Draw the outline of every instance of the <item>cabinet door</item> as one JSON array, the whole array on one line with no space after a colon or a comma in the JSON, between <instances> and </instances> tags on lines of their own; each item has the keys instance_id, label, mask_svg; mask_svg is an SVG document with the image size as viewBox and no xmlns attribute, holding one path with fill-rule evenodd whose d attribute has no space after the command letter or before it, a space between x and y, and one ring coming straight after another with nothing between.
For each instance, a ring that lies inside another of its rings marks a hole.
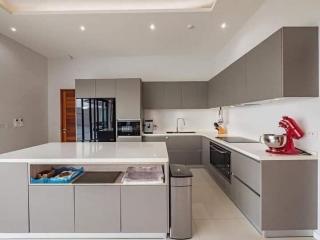
<instances>
[{"instance_id":1,"label":"cabinet door","mask_svg":"<svg viewBox=\"0 0 320 240\"><path fill-rule=\"evenodd\" d=\"M204 109L208 107L207 99L208 97L208 83L206 82L184 82L182 85L182 108L187 109Z\"/></svg>"},{"instance_id":2,"label":"cabinet door","mask_svg":"<svg viewBox=\"0 0 320 240\"><path fill-rule=\"evenodd\" d=\"M155 82L144 82L142 85L142 97L143 105L144 109L162 109L164 105L163 101L164 97L164 85L163 83Z\"/></svg>"},{"instance_id":3,"label":"cabinet door","mask_svg":"<svg viewBox=\"0 0 320 240\"><path fill-rule=\"evenodd\" d=\"M23 163L0 163L0 205L0 233L25 233L29 231L29 227L28 204L28 171L27 164Z\"/></svg>"},{"instance_id":4,"label":"cabinet door","mask_svg":"<svg viewBox=\"0 0 320 240\"><path fill-rule=\"evenodd\" d=\"M116 80L114 79L99 79L95 80L95 97L98 98L115 98L116 96Z\"/></svg>"},{"instance_id":5,"label":"cabinet door","mask_svg":"<svg viewBox=\"0 0 320 240\"><path fill-rule=\"evenodd\" d=\"M37 186L33 185L29 187L29 200L30 222L30 232L37 233L70 233L74 232L74 190L73 186L55 186L51 185L47 186Z\"/></svg>"},{"instance_id":6,"label":"cabinet door","mask_svg":"<svg viewBox=\"0 0 320 240\"><path fill-rule=\"evenodd\" d=\"M227 68L227 69L224 76L223 82L226 86L225 87L226 91L223 106L234 105L244 103L246 102L246 82L245 63L246 63L244 58L241 58Z\"/></svg>"},{"instance_id":7,"label":"cabinet door","mask_svg":"<svg viewBox=\"0 0 320 240\"><path fill-rule=\"evenodd\" d=\"M208 92L208 105L210 108L214 108L218 106L217 95L217 77L215 77L209 81Z\"/></svg>"},{"instance_id":8,"label":"cabinet door","mask_svg":"<svg viewBox=\"0 0 320 240\"><path fill-rule=\"evenodd\" d=\"M232 196L235 203L241 211L250 221L250 222L254 224L256 228L260 230L261 228L261 201L259 196L248 188L248 187L241 182L235 177L233 177L232 180Z\"/></svg>"},{"instance_id":9,"label":"cabinet door","mask_svg":"<svg viewBox=\"0 0 320 240\"><path fill-rule=\"evenodd\" d=\"M164 85L164 96L162 102L163 100L163 108L168 109L181 109L182 107L182 98L181 93L182 95L182 88L181 90L182 83L174 82L165 82Z\"/></svg>"},{"instance_id":10,"label":"cabinet door","mask_svg":"<svg viewBox=\"0 0 320 240\"><path fill-rule=\"evenodd\" d=\"M168 233L168 186L162 185L164 186L121 186L121 226L122 232L129 233Z\"/></svg>"},{"instance_id":11,"label":"cabinet door","mask_svg":"<svg viewBox=\"0 0 320 240\"><path fill-rule=\"evenodd\" d=\"M115 233L120 232L120 186L75 186L75 232L82 233Z\"/></svg>"},{"instance_id":12,"label":"cabinet door","mask_svg":"<svg viewBox=\"0 0 320 240\"><path fill-rule=\"evenodd\" d=\"M95 96L95 80L91 79L76 79L75 82L75 88L76 98L94 98Z\"/></svg>"},{"instance_id":13,"label":"cabinet door","mask_svg":"<svg viewBox=\"0 0 320 240\"><path fill-rule=\"evenodd\" d=\"M187 151L194 150L201 150L201 137L199 136L168 136L166 140L168 149L181 150Z\"/></svg>"},{"instance_id":14,"label":"cabinet door","mask_svg":"<svg viewBox=\"0 0 320 240\"><path fill-rule=\"evenodd\" d=\"M202 160L202 165L203 163L206 167L210 165L210 143L209 139L208 139L204 137L202 137L202 152L201 156Z\"/></svg>"},{"instance_id":15,"label":"cabinet door","mask_svg":"<svg viewBox=\"0 0 320 240\"><path fill-rule=\"evenodd\" d=\"M283 88L282 85L283 76L282 57L282 31L280 30L274 34L256 47L245 56L246 60L247 84L247 101L255 101L275 98L282 97Z\"/></svg>"},{"instance_id":16,"label":"cabinet door","mask_svg":"<svg viewBox=\"0 0 320 240\"><path fill-rule=\"evenodd\" d=\"M116 105L117 119L140 119L141 117L141 80L139 79L118 79L116 83Z\"/></svg>"}]
</instances>

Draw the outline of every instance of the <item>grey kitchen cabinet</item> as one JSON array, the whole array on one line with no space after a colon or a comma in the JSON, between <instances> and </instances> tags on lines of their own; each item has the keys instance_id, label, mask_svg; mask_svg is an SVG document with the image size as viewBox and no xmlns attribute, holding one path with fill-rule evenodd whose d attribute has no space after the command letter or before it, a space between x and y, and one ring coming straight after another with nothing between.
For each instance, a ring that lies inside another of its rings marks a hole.
<instances>
[{"instance_id":1,"label":"grey kitchen cabinet","mask_svg":"<svg viewBox=\"0 0 320 240\"><path fill-rule=\"evenodd\" d=\"M144 109L200 109L207 108L208 104L208 82L142 82L142 96L143 105Z\"/></svg>"},{"instance_id":2,"label":"grey kitchen cabinet","mask_svg":"<svg viewBox=\"0 0 320 240\"><path fill-rule=\"evenodd\" d=\"M164 98L164 83L158 82L144 82L142 85L142 98L143 104L142 104L144 109L160 109L164 108L163 100Z\"/></svg>"},{"instance_id":3,"label":"grey kitchen cabinet","mask_svg":"<svg viewBox=\"0 0 320 240\"><path fill-rule=\"evenodd\" d=\"M98 98L115 98L116 96L116 79L96 79L95 82L95 97Z\"/></svg>"},{"instance_id":4,"label":"grey kitchen cabinet","mask_svg":"<svg viewBox=\"0 0 320 240\"><path fill-rule=\"evenodd\" d=\"M165 82L164 85L164 96L162 102L163 100L163 108L170 109L181 109L182 107L182 83L180 82Z\"/></svg>"},{"instance_id":5,"label":"grey kitchen cabinet","mask_svg":"<svg viewBox=\"0 0 320 240\"><path fill-rule=\"evenodd\" d=\"M227 106L280 98L295 97L319 97L319 76L318 57L319 53L318 48L318 27L284 27L273 34L209 81L208 94L208 101L209 107Z\"/></svg>"},{"instance_id":6,"label":"grey kitchen cabinet","mask_svg":"<svg viewBox=\"0 0 320 240\"><path fill-rule=\"evenodd\" d=\"M187 136L181 135L183 136L144 136L142 141L149 142L166 142L169 158L170 163L190 165L197 165L201 164L202 138L201 136Z\"/></svg>"},{"instance_id":7,"label":"grey kitchen cabinet","mask_svg":"<svg viewBox=\"0 0 320 240\"><path fill-rule=\"evenodd\" d=\"M261 190L261 163L256 160L250 158L244 155L234 151L231 152L232 159L231 170L233 174L234 175L257 193L260 194Z\"/></svg>"},{"instance_id":8,"label":"grey kitchen cabinet","mask_svg":"<svg viewBox=\"0 0 320 240\"><path fill-rule=\"evenodd\" d=\"M121 186L121 232L128 233L168 233L168 186L165 185L161 186Z\"/></svg>"},{"instance_id":9,"label":"grey kitchen cabinet","mask_svg":"<svg viewBox=\"0 0 320 240\"><path fill-rule=\"evenodd\" d=\"M169 150L168 151L168 152L170 163L176 164L191 165L200 165L201 163L201 151L199 150L180 150L173 149Z\"/></svg>"},{"instance_id":10,"label":"grey kitchen cabinet","mask_svg":"<svg viewBox=\"0 0 320 240\"><path fill-rule=\"evenodd\" d=\"M1 191L0 200L0 233L27 233L29 230L28 198L28 167L27 163L0 163L0 193Z\"/></svg>"},{"instance_id":11,"label":"grey kitchen cabinet","mask_svg":"<svg viewBox=\"0 0 320 240\"><path fill-rule=\"evenodd\" d=\"M74 232L74 190L73 186L54 186L50 185L46 186L42 185L37 186L32 184L29 188L29 203L30 225L30 232L35 233L70 233Z\"/></svg>"},{"instance_id":12,"label":"grey kitchen cabinet","mask_svg":"<svg viewBox=\"0 0 320 240\"><path fill-rule=\"evenodd\" d=\"M232 179L232 199L241 211L258 230L261 230L261 201L260 196L253 191L240 181L239 180L238 178L233 176Z\"/></svg>"},{"instance_id":13,"label":"grey kitchen cabinet","mask_svg":"<svg viewBox=\"0 0 320 240\"><path fill-rule=\"evenodd\" d=\"M206 81L204 82L185 82L181 84L182 88L182 108L185 109L203 109L208 108L208 82Z\"/></svg>"},{"instance_id":14,"label":"grey kitchen cabinet","mask_svg":"<svg viewBox=\"0 0 320 240\"><path fill-rule=\"evenodd\" d=\"M247 87L247 102L256 101L277 98L282 96L283 87L282 82L282 30L280 30L274 34L260 44L251 51L245 56L246 60Z\"/></svg>"},{"instance_id":15,"label":"grey kitchen cabinet","mask_svg":"<svg viewBox=\"0 0 320 240\"><path fill-rule=\"evenodd\" d=\"M140 119L141 117L141 80L139 79L117 79L116 84L116 111L117 119Z\"/></svg>"},{"instance_id":16,"label":"grey kitchen cabinet","mask_svg":"<svg viewBox=\"0 0 320 240\"><path fill-rule=\"evenodd\" d=\"M210 165L210 140L208 138L204 137L202 137L202 151L201 155L202 163L206 168Z\"/></svg>"},{"instance_id":17,"label":"grey kitchen cabinet","mask_svg":"<svg viewBox=\"0 0 320 240\"><path fill-rule=\"evenodd\" d=\"M75 232L80 233L115 233L120 232L120 186L86 185L75 186Z\"/></svg>"},{"instance_id":18,"label":"grey kitchen cabinet","mask_svg":"<svg viewBox=\"0 0 320 240\"><path fill-rule=\"evenodd\" d=\"M95 93L96 89L95 84L95 80L91 79L76 79L75 82L75 88L76 98L93 98L96 96Z\"/></svg>"}]
</instances>

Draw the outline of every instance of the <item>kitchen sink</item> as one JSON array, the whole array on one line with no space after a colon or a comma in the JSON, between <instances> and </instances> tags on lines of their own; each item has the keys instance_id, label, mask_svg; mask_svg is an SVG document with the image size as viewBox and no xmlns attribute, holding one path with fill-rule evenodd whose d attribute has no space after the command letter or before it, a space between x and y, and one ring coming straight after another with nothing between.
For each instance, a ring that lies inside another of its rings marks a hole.
<instances>
[{"instance_id":1,"label":"kitchen sink","mask_svg":"<svg viewBox=\"0 0 320 240\"><path fill-rule=\"evenodd\" d=\"M180 132L174 131L168 131L165 133L172 134L188 134L197 133L194 131L178 131Z\"/></svg>"}]
</instances>

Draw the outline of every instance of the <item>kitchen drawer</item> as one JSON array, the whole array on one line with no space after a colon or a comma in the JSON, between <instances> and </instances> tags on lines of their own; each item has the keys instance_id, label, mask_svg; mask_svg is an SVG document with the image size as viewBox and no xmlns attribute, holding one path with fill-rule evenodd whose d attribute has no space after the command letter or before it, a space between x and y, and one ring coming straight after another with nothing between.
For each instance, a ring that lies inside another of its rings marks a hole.
<instances>
[{"instance_id":1,"label":"kitchen drawer","mask_svg":"<svg viewBox=\"0 0 320 240\"><path fill-rule=\"evenodd\" d=\"M244 155L234 151L232 151L231 160L231 168L233 175L234 175L251 188L260 195L261 189L261 167L260 163Z\"/></svg>"},{"instance_id":2,"label":"kitchen drawer","mask_svg":"<svg viewBox=\"0 0 320 240\"><path fill-rule=\"evenodd\" d=\"M214 179L215 181L224 192L225 194L231 198L231 183L224 177L221 174L216 168L209 164L209 165L206 166L206 168L209 173Z\"/></svg>"},{"instance_id":3,"label":"kitchen drawer","mask_svg":"<svg viewBox=\"0 0 320 240\"><path fill-rule=\"evenodd\" d=\"M176 149L193 150L197 150L202 149L201 143L202 145L201 137L199 136L168 136L168 137L166 140L168 149Z\"/></svg>"},{"instance_id":4,"label":"kitchen drawer","mask_svg":"<svg viewBox=\"0 0 320 240\"><path fill-rule=\"evenodd\" d=\"M231 189L232 195L233 200L238 207L241 211L258 230L261 230L261 200L259 196L244 184L238 179L237 178L233 176L232 179L232 185Z\"/></svg>"},{"instance_id":5,"label":"kitchen drawer","mask_svg":"<svg viewBox=\"0 0 320 240\"><path fill-rule=\"evenodd\" d=\"M153 136L149 135L151 136L143 136L142 139L143 142L166 142L167 137L165 136Z\"/></svg>"}]
</instances>

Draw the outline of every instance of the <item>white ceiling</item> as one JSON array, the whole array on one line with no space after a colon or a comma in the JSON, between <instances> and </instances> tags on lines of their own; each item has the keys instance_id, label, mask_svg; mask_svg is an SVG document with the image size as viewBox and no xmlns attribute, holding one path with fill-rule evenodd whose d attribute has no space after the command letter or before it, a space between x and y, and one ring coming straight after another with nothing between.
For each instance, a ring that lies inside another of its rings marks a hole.
<instances>
[{"instance_id":1,"label":"white ceiling","mask_svg":"<svg viewBox=\"0 0 320 240\"><path fill-rule=\"evenodd\" d=\"M0 8L0 32L45 56L49 58L65 57L66 55L79 56L97 55L106 56L128 56L173 55L216 55L254 12L260 7L264 0L218 0L212 12L190 13L108 13L84 14L54 14L12 15ZM151 23L155 24L156 30L152 31L148 28ZM227 28L223 30L220 26L222 22L227 22ZM82 32L79 29L80 25L86 26L86 31ZM189 30L186 25L191 24L196 28ZM10 31L10 27L14 27L18 30L14 32Z\"/></svg>"}]
</instances>

